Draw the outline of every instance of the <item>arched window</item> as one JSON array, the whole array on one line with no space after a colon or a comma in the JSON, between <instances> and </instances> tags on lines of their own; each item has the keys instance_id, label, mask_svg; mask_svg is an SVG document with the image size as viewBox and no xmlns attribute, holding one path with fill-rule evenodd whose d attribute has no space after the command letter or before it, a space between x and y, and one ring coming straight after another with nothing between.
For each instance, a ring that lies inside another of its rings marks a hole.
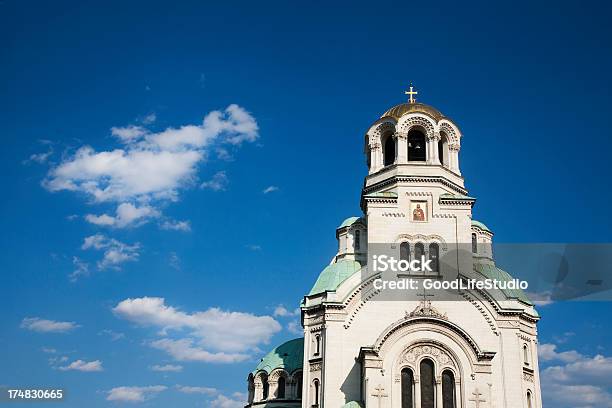
<instances>
[{"instance_id":1,"label":"arched window","mask_svg":"<svg viewBox=\"0 0 612 408\"><path fill-rule=\"evenodd\" d=\"M474 232L472 235L472 251L473 253L477 253L478 246L477 243L477 236Z\"/></svg>"},{"instance_id":2,"label":"arched window","mask_svg":"<svg viewBox=\"0 0 612 408\"><path fill-rule=\"evenodd\" d=\"M320 354L320 346L321 340L320 335L315 335L315 350L314 355L317 356Z\"/></svg>"},{"instance_id":3,"label":"arched window","mask_svg":"<svg viewBox=\"0 0 612 408\"><path fill-rule=\"evenodd\" d=\"M449 370L445 370L442 374L442 408L455 408L455 381L454 374Z\"/></svg>"},{"instance_id":4,"label":"arched window","mask_svg":"<svg viewBox=\"0 0 612 408\"><path fill-rule=\"evenodd\" d=\"M285 398L285 386L286 382L284 376L280 376L278 380L277 394L277 398Z\"/></svg>"},{"instance_id":5,"label":"arched window","mask_svg":"<svg viewBox=\"0 0 612 408\"><path fill-rule=\"evenodd\" d=\"M360 230L356 230L355 233L355 251L360 250Z\"/></svg>"},{"instance_id":6,"label":"arched window","mask_svg":"<svg viewBox=\"0 0 612 408\"><path fill-rule=\"evenodd\" d=\"M319 404L320 388L320 384L318 380L316 378L313 383L313 392L314 390L313 401L314 402L313 406L318 406Z\"/></svg>"},{"instance_id":7,"label":"arched window","mask_svg":"<svg viewBox=\"0 0 612 408\"><path fill-rule=\"evenodd\" d=\"M384 166L392 165L395 161L396 155L396 151L395 140L392 135L388 135L385 140L384 147Z\"/></svg>"},{"instance_id":8,"label":"arched window","mask_svg":"<svg viewBox=\"0 0 612 408\"><path fill-rule=\"evenodd\" d=\"M529 355L528 348L527 344L524 344L523 347L523 355L524 363L525 365L529 365Z\"/></svg>"},{"instance_id":9,"label":"arched window","mask_svg":"<svg viewBox=\"0 0 612 408\"><path fill-rule=\"evenodd\" d=\"M420 375L421 397L421 408L434 408L435 398L434 370L434 363L429 359L423 359L420 364Z\"/></svg>"},{"instance_id":10,"label":"arched window","mask_svg":"<svg viewBox=\"0 0 612 408\"><path fill-rule=\"evenodd\" d=\"M410 261L410 244L407 242L402 242L400 245L400 260Z\"/></svg>"},{"instance_id":11,"label":"arched window","mask_svg":"<svg viewBox=\"0 0 612 408\"><path fill-rule=\"evenodd\" d=\"M532 399L532 395L530 391L527 391L527 406L528 408L532 408L533 406Z\"/></svg>"},{"instance_id":12,"label":"arched window","mask_svg":"<svg viewBox=\"0 0 612 408\"><path fill-rule=\"evenodd\" d=\"M263 385L262 392L262 400L266 400L268 399L269 391L269 386L268 379L265 375L262 379L262 387Z\"/></svg>"},{"instance_id":13,"label":"arched window","mask_svg":"<svg viewBox=\"0 0 612 408\"><path fill-rule=\"evenodd\" d=\"M414 408L413 395L413 375L412 371L408 368L404 368L401 372L401 408Z\"/></svg>"},{"instance_id":14,"label":"arched window","mask_svg":"<svg viewBox=\"0 0 612 408\"><path fill-rule=\"evenodd\" d=\"M302 373L300 372L295 375L295 380L297 383L297 398L300 399L302 398Z\"/></svg>"},{"instance_id":15,"label":"arched window","mask_svg":"<svg viewBox=\"0 0 612 408\"><path fill-rule=\"evenodd\" d=\"M439 272L439 245L436 243L431 243L429 246L429 259L431 260L430 265L431 269L435 272Z\"/></svg>"},{"instance_id":16,"label":"arched window","mask_svg":"<svg viewBox=\"0 0 612 408\"><path fill-rule=\"evenodd\" d=\"M439 141L438 142L438 155L440 162L440 164L445 165L447 165L448 140L445 134L441 133L441 137Z\"/></svg>"},{"instance_id":17,"label":"arched window","mask_svg":"<svg viewBox=\"0 0 612 408\"><path fill-rule=\"evenodd\" d=\"M426 146L425 135L419 130L414 129L409 132L408 137L408 161L426 161Z\"/></svg>"},{"instance_id":18,"label":"arched window","mask_svg":"<svg viewBox=\"0 0 612 408\"><path fill-rule=\"evenodd\" d=\"M414 253L415 255L415 260L419 260L419 262L424 255L424 244L422 243L418 243L416 244L415 245Z\"/></svg>"}]
</instances>

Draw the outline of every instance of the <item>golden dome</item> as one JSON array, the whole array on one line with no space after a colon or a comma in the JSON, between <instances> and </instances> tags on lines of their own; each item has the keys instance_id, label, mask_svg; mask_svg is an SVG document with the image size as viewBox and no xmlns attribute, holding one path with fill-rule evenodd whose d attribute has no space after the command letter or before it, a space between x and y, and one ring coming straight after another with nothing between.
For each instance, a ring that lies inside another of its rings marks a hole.
<instances>
[{"instance_id":1,"label":"golden dome","mask_svg":"<svg viewBox=\"0 0 612 408\"><path fill-rule=\"evenodd\" d=\"M440 120L445 117L441 112L434 108L428 105L416 102L414 103L403 103L395 106L386 111L380 118L388 117L392 117L398 120L402 116L408 113L422 113L432 117L436 122Z\"/></svg>"}]
</instances>

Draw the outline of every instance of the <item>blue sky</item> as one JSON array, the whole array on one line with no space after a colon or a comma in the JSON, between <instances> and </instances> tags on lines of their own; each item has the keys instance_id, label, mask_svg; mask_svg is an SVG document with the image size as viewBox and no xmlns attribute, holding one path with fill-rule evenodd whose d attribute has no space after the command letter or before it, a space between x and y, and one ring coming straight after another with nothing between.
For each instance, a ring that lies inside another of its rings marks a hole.
<instances>
[{"instance_id":1,"label":"blue sky","mask_svg":"<svg viewBox=\"0 0 612 408\"><path fill-rule=\"evenodd\" d=\"M334 228L345 218L359 213L359 192L366 170L362 143L365 130L387 108L402 101L410 80L419 90L419 100L435 106L458 123L463 131L461 166L470 194L478 198L474 215L495 230L497 242L609 242L612 221L605 208L612 194L608 186L611 67L609 5L587 6L583 3L340 3L299 3L112 2L94 3L0 1L0 130L3 142L0 164L3 179L0 306L3 317L0 332L0 384L65 387L69 396L64 406L117 406L130 397L145 406L239 407L247 373L269 347L296 336L294 309L335 251ZM612 367L608 303L573 303L544 305L540 327L545 400L566 407L609 406ZM590 402L578 404L571 395L590 395ZM160 145L163 136L172 135L172 145ZM231 331L236 325L250 329L248 334Z\"/></svg>"}]
</instances>

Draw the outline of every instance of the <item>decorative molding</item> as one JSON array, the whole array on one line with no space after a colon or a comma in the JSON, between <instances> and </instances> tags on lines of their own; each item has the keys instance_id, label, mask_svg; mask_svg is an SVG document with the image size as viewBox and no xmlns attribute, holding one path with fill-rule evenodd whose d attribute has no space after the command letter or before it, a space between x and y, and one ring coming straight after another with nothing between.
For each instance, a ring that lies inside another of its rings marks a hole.
<instances>
[{"instance_id":1,"label":"decorative molding","mask_svg":"<svg viewBox=\"0 0 612 408\"><path fill-rule=\"evenodd\" d=\"M381 215L384 217L397 217L404 218L406 217L405 213L398 212L392 213L394 212L383 212Z\"/></svg>"},{"instance_id":2,"label":"decorative molding","mask_svg":"<svg viewBox=\"0 0 612 408\"><path fill-rule=\"evenodd\" d=\"M476 299L467 292L463 291L464 292L460 292L461 296L465 299L477 309L481 314L485 320L488 324L491 330L495 335L500 335L496 327L493 317L489 315L488 310L479 303Z\"/></svg>"},{"instance_id":3,"label":"decorative molding","mask_svg":"<svg viewBox=\"0 0 612 408\"><path fill-rule=\"evenodd\" d=\"M465 330L448 320L435 316L409 316L395 323L386 329L386 330L376 341L374 348L375 352L380 352L389 338L396 334L400 337L404 331L409 331L412 325L423 323L428 323L442 327L458 336L467 344L478 362L490 362L495 355L495 352L483 351L476 342Z\"/></svg>"},{"instance_id":4,"label":"decorative molding","mask_svg":"<svg viewBox=\"0 0 612 408\"><path fill-rule=\"evenodd\" d=\"M462 195L467 195L467 190L443 177L439 176L421 176L417 177L407 176L400 176L396 175L385 179L377 183L363 189L363 195L367 195L373 192L381 189L391 184L399 182L404 183L439 183Z\"/></svg>"},{"instance_id":5,"label":"decorative molding","mask_svg":"<svg viewBox=\"0 0 612 408\"><path fill-rule=\"evenodd\" d=\"M400 120L397 125L398 132L407 134L412 128L419 127L425 131L427 139L433 138L435 133L435 123L425 115L412 114L414 115L409 115L403 116Z\"/></svg>"},{"instance_id":6,"label":"decorative molding","mask_svg":"<svg viewBox=\"0 0 612 408\"><path fill-rule=\"evenodd\" d=\"M413 369L413 372L417 372L416 369L417 368L416 364L423 358L427 357L432 359L437 363L436 365L438 373L440 373L446 368L457 368L457 365L447 352L441 347L432 343L419 344L412 345L403 351L397 363L399 368L407 365ZM454 375L458 370L453 370Z\"/></svg>"},{"instance_id":7,"label":"decorative molding","mask_svg":"<svg viewBox=\"0 0 612 408\"><path fill-rule=\"evenodd\" d=\"M450 146L459 146L460 144L460 135L455 130L450 123L441 121L439 124L439 130L440 132L444 132L448 139L449 147L450 149Z\"/></svg>"},{"instance_id":8,"label":"decorative molding","mask_svg":"<svg viewBox=\"0 0 612 408\"><path fill-rule=\"evenodd\" d=\"M446 313L443 314L433 307L431 305L431 301L421 301L419 305L411 312L405 312L405 318L407 319L411 318L428 317L433 317L445 320L449 320Z\"/></svg>"}]
</instances>

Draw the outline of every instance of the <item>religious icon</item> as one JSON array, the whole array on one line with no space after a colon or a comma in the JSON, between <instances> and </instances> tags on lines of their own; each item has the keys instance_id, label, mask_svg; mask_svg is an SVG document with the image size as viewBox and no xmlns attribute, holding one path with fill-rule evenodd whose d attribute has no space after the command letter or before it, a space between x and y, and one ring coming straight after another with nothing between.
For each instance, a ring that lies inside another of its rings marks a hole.
<instances>
[{"instance_id":1,"label":"religious icon","mask_svg":"<svg viewBox=\"0 0 612 408\"><path fill-rule=\"evenodd\" d=\"M411 205L412 217L412 221L420 222L424 222L428 219L426 219L427 215L426 210L426 202L412 202Z\"/></svg>"}]
</instances>

